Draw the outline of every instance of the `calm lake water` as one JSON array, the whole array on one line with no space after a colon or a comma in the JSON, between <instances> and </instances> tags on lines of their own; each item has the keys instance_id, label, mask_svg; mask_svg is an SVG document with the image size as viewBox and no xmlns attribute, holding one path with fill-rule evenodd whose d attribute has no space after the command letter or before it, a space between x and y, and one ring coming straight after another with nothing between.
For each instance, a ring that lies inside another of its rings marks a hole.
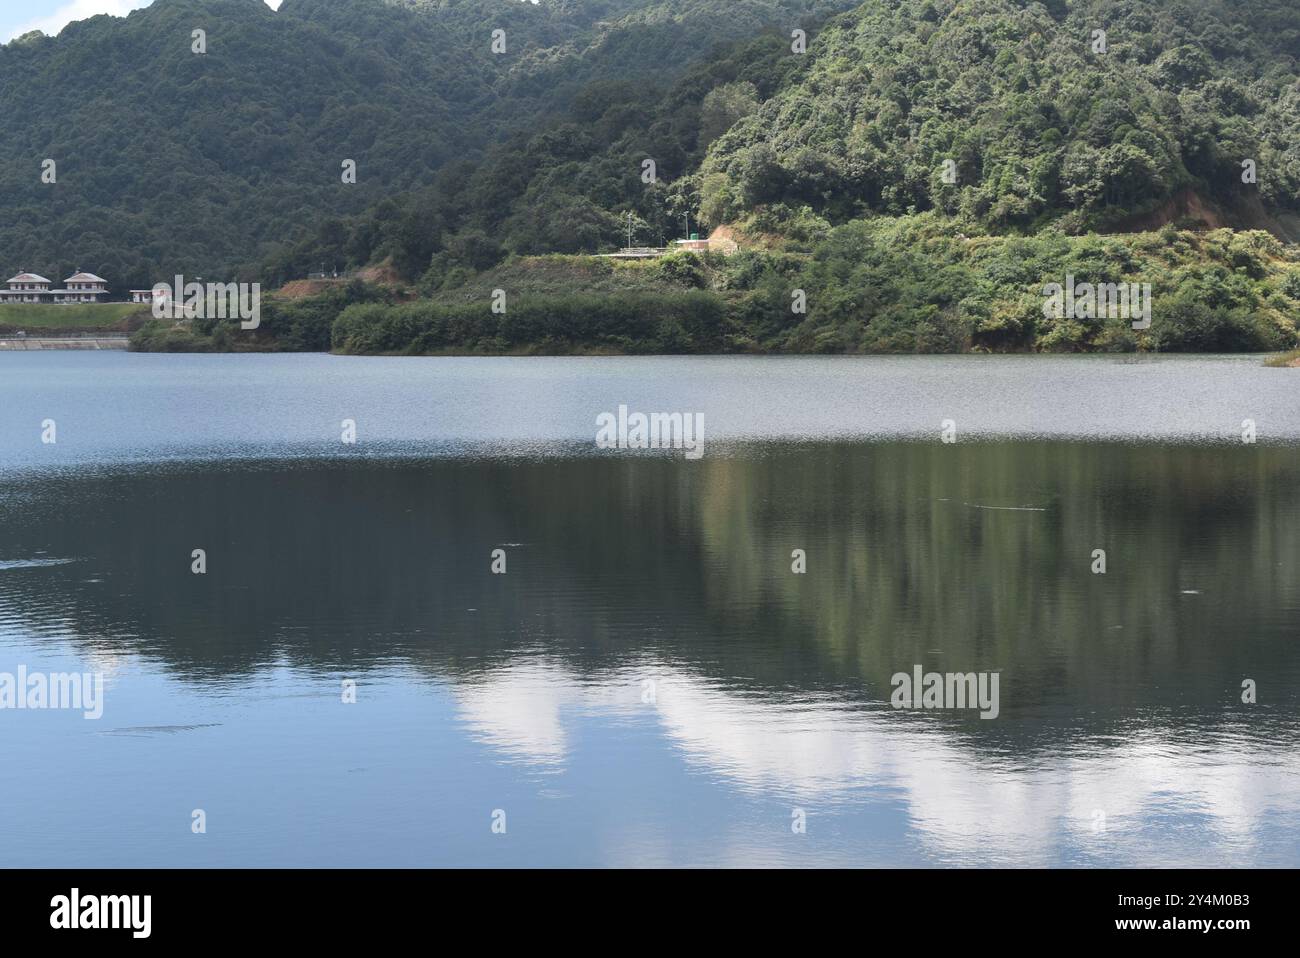
<instances>
[{"instance_id":1,"label":"calm lake water","mask_svg":"<svg viewBox=\"0 0 1300 958\"><path fill-rule=\"evenodd\" d=\"M358 359L323 356L152 356L117 353L0 353L0 673L99 672L106 681L101 719L73 710L0 709L0 861L11 866L832 865L1300 865L1300 371L1262 368L1259 358ZM703 412L705 455L597 450L595 417L623 405L645 412ZM892 709L892 675L924 671L997 673L1000 711ZM191 573L192 550L206 550L207 574ZM342 420L356 421L356 445L340 441ZM495 549L506 553L507 574L491 573ZM193 810L206 813L206 834L191 832ZM806 553L806 574L791 572L794 549ZM1257 683L1257 703L1241 702L1246 679ZM1092 573L1096 549L1106 550L1106 574ZM951 419L957 442L940 442L942 421Z\"/></svg>"}]
</instances>

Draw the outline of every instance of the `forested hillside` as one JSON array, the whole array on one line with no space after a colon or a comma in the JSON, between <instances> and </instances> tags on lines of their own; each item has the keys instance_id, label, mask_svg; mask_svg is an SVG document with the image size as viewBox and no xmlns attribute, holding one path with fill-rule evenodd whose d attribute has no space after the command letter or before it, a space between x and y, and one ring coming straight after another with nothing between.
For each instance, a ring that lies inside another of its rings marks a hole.
<instances>
[{"instance_id":1,"label":"forested hillside","mask_svg":"<svg viewBox=\"0 0 1300 958\"><path fill-rule=\"evenodd\" d=\"M315 231L327 217L361 211L425 185L449 161L471 161L486 146L566 108L581 89L610 80L644 92L667 82L721 42L749 37L769 24L798 24L804 17L851 5L831 0L407 0L286 0L276 13L259 0L159 0L125 18L97 17L70 25L56 38L32 34L0 47L0 110L6 121L0 146L0 247L8 263L65 275L76 266L92 268L121 288L148 285L172 272L221 277L251 267ZM343 161L356 161L356 184L343 183ZM504 30L505 53L493 53L493 30ZM203 30L206 53L195 53L194 30ZM54 160L54 183L43 180L46 159Z\"/></svg>"},{"instance_id":2,"label":"forested hillside","mask_svg":"<svg viewBox=\"0 0 1300 958\"><path fill-rule=\"evenodd\" d=\"M802 72L808 60L791 53L788 33L772 30L722 49L691 67L667 91L624 79L593 82L577 94L563 114L491 148L479 164L449 164L423 191L384 200L361 216L336 218L322 224L316 233L268 260L262 279L274 285L324 262L353 268L374 262L391 263L404 277L438 286L495 264L508 254L591 253L625 244L630 213L636 245L661 245L684 232L687 215L694 223L700 203L697 172L710 143ZM656 163L656 182L643 182L643 162L649 158Z\"/></svg>"},{"instance_id":3,"label":"forested hillside","mask_svg":"<svg viewBox=\"0 0 1300 958\"><path fill-rule=\"evenodd\" d=\"M1285 239L1300 239L1300 80L1300 8L1285 0L1230 4L1216 0L899 0L869 0L813 31L806 54L794 54L785 31L734 45L688 71L667 94L617 82L594 86L576 98L568 114L494 148L476 168L448 171L432 188L331 225L267 265L266 280L302 272L309 263L391 261L405 276L437 286L464 271L487 268L508 254L593 252L622 245L631 213L636 243L657 244L682 232L686 213L705 228L737 223L763 235L808 238L857 217L937 211L970 232L1032 235L1040 230L1124 232L1174 225L1265 229ZM639 177L644 158L656 159L659 181L648 187ZM1255 182L1242 182L1249 159Z\"/></svg>"},{"instance_id":4,"label":"forested hillside","mask_svg":"<svg viewBox=\"0 0 1300 958\"><path fill-rule=\"evenodd\" d=\"M123 20L102 17L0 47L0 106L15 120L0 143L0 245L13 268L94 269L123 289L171 275L254 278L274 287L322 268L389 278L384 289L353 284L313 300L273 304L261 334L240 338L220 323L146 330L140 342L165 348L278 348L365 351L896 351L1294 348L1300 314L1300 11L1292 0L500 0L289 0L274 14L259 0L161 0ZM1044 315L1042 287L1072 274L1090 283L1151 283L1154 325ZM663 246L687 231L723 228L742 245L737 258L672 256L638 270L615 270L555 255L602 253L627 243ZM517 298L509 320L482 310L496 288ZM57 183L41 181L43 159L57 160ZM193 30L206 30L207 53L192 52ZM356 161L356 184L342 182L343 161ZM505 52L493 53L493 30L504 30Z\"/></svg>"},{"instance_id":5,"label":"forested hillside","mask_svg":"<svg viewBox=\"0 0 1300 958\"><path fill-rule=\"evenodd\" d=\"M727 222L764 207L809 208L835 222L874 212L897 215L934 208L996 230L1032 230L1057 220L1066 231L1122 229L1136 216L1151 213L1186 188L1225 206L1229 218L1265 220L1263 208L1294 211L1300 204L1300 6L1291 0L871 0L827 28L812 48L809 69L721 139L700 171L705 217ZM1242 183L1245 160L1254 162L1257 183Z\"/></svg>"}]
</instances>

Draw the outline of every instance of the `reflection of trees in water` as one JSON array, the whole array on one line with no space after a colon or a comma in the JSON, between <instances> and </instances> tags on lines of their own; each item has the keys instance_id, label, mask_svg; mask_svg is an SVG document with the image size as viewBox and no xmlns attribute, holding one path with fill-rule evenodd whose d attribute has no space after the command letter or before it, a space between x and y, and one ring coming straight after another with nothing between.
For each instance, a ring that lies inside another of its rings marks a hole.
<instances>
[{"instance_id":1,"label":"reflection of trees in water","mask_svg":"<svg viewBox=\"0 0 1300 958\"><path fill-rule=\"evenodd\" d=\"M123 474L28 485L0 506L5 558L44 553L85 559L72 565L5 573L0 582L0 623L130 649L198 679L244 674L280 657L299 667L358 670L385 660L408 661L440 674L467 675L502 664L519 650L543 648L587 675L645 657L691 668L733 686L777 695L837 688L848 700L887 697L889 676L918 662L940 671L1001 669L1004 716L1031 705L1065 722L1079 708L1170 706L1211 709L1232 704L1240 678L1295 674L1294 637L1300 603L1300 452L1284 448L1022 443L810 444L694 463L668 458L372 464L268 464L259 468ZM509 575L489 574L489 552L509 542ZM209 575L190 575L192 549L207 549ZM808 550L808 575L790 573L790 550ZM1108 575L1089 573L1093 548L1108 550ZM1010 511L976 506L1030 506L1044 511Z\"/></svg>"},{"instance_id":2,"label":"reflection of trees in water","mask_svg":"<svg viewBox=\"0 0 1300 958\"><path fill-rule=\"evenodd\" d=\"M1101 706L1111 703L1228 703L1241 675L1265 674L1295 661L1289 641L1300 621L1300 456L1295 449L1035 443L952 445L915 444L803 448L756 469L735 462L714 462L701 509L707 554L725 571L710 584L710 610L737 594L763 599L726 605L728 619L746 618L756 630L775 613L796 617L841 671L882 678L917 661L938 670L1004 669L1003 695L1016 704L1071 699ZM765 562L809 541L809 575L793 576L778 562ZM1107 550L1107 575L1090 573L1094 548ZM1031 507L1045 511L1019 511L978 506Z\"/></svg>"}]
</instances>

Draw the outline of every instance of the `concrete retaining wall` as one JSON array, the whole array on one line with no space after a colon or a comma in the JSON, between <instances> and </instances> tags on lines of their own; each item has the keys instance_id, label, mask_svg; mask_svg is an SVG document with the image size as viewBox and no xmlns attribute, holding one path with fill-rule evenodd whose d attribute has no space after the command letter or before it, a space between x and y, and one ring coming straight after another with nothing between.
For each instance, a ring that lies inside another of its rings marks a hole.
<instances>
[{"instance_id":1,"label":"concrete retaining wall","mask_svg":"<svg viewBox=\"0 0 1300 958\"><path fill-rule=\"evenodd\" d=\"M0 334L0 351L43 350L59 349L68 350L97 350L106 349L123 350L128 348L128 337L124 335L110 335L75 337L16 337Z\"/></svg>"}]
</instances>

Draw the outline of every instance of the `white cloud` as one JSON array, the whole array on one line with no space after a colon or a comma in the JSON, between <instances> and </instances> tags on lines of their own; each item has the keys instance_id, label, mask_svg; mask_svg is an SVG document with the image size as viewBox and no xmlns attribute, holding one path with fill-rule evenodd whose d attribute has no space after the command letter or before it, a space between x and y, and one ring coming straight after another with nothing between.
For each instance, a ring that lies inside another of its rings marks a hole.
<instances>
[{"instance_id":1,"label":"white cloud","mask_svg":"<svg viewBox=\"0 0 1300 958\"><path fill-rule=\"evenodd\" d=\"M51 36L56 35L69 23L101 14L124 16L133 10L149 5L153 0L70 0L48 14L31 19L14 26L8 25L0 26L0 42L4 42L34 30L39 30ZM278 9L283 0L265 0L272 9Z\"/></svg>"},{"instance_id":2,"label":"white cloud","mask_svg":"<svg viewBox=\"0 0 1300 958\"><path fill-rule=\"evenodd\" d=\"M480 741L510 758L549 772L564 772L578 748L569 729L582 720L606 723L653 717L686 763L752 794L786 796L828 809L869 795L890 796L908 816L908 834L930 860L980 865L1048 867L1073 855L1105 856L1112 867L1213 867L1227 861L1284 858L1271 843L1271 822L1292 822L1300 812L1300 749L1290 742L1246 748L1234 729L1183 736L1161 725L1139 726L1105 747L1067 749L1049 760L1014 759L983 751L942 725L828 696L817 701L735 694L718 681L652 658L622 670L583 676L562 662L522 654L483 677L453 685L460 718ZM720 850L737 864L757 864L770 847L743 836ZM1193 816L1171 841L1169 815ZM642 702L642 680L655 679L655 704ZM1103 811L1104 831L1094 834L1095 810ZM634 840L627 853L644 854Z\"/></svg>"}]
</instances>

